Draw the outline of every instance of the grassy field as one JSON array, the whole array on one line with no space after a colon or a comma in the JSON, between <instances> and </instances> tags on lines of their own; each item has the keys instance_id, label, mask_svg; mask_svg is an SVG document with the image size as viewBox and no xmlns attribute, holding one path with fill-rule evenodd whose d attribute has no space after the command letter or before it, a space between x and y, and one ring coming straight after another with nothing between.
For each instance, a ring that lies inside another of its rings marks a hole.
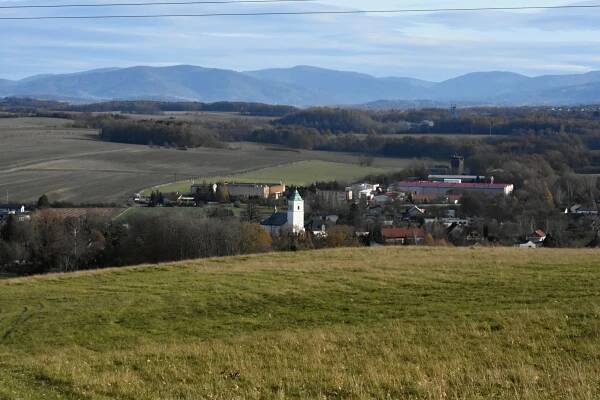
<instances>
[{"instance_id":1,"label":"grassy field","mask_svg":"<svg viewBox=\"0 0 600 400\"><path fill-rule=\"evenodd\" d=\"M164 192L171 192L178 191L184 193L190 190L192 183L204 181L209 182L265 183L274 183L283 182L289 185L307 185L320 181L336 181L351 183L371 174L382 174L401 170L412 162L412 160L392 159L377 159L372 166L360 166L357 160L353 163L346 163L316 160L301 161L225 176L209 176L162 185L143 191L147 194L154 190L158 189Z\"/></svg>"},{"instance_id":2,"label":"grassy field","mask_svg":"<svg viewBox=\"0 0 600 400\"><path fill-rule=\"evenodd\" d=\"M381 248L274 254L194 261L174 264L0 281L0 399L490 399L599 399L600 389L600 252L589 250L546 250L442 248Z\"/></svg>"},{"instance_id":3,"label":"grassy field","mask_svg":"<svg viewBox=\"0 0 600 400\"><path fill-rule=\"evenodd\" d=\"M306 160L314 160L346 164L350 169L357 169L358 156L349 154L307 151L287 151L281 148L248 143L232 143L229 148L219 149L199 148L186 151L145 146L103 142L97 139L97 131L74 128L72 121L64 119L40 118L1 118L0 123L0 192L3 199L8 191L10 202L34 201L46 192L52 201L62 200L78 203L123 203L135 193L145 188L200 176L224 176ZM375 160L383 169L405 165L407 160L382 159ZM184 114L176 118L220 118L214 113L201 113L197 115ZM236 118L235 114L227 114L221 118Z\"/></svg>"}]
</instances>

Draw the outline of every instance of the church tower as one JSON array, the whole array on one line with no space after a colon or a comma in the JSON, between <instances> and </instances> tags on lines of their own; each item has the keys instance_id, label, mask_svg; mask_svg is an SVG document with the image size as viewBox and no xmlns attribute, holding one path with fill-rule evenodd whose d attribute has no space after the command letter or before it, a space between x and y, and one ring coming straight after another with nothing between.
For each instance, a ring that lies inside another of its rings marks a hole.
<instances>
[{"instance_id":1,"label":"church tower","mask_svg":"<svg viewBox=\"0 0 600 400\"><path fill-rule=\"evenodd\" d=\"M296 190L292 198L288 200L287 225L291 229L293 233L297 233L304 232L304 201L297 190Z\"/></svg>"}]
</instances>

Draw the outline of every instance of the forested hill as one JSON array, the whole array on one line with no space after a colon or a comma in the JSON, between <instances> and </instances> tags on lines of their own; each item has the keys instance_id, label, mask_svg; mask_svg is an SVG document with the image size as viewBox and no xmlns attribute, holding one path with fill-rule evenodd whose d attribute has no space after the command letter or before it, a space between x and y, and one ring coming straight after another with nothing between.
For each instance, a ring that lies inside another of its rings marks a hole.
<instances>
[{"instance_id":1,"label":"forested hill","mask_svg":"<svg viewBox=\"0 0 600 400\"><path fill-rule=\"evenodd\" d=\"M413 102L456 103L474 105L492 104L497 105L544 105L600 103L600 72L591 72L584 74L531 77L509 72L483 72L471 73L441 82L434 82L402 77L375 77L365 74L303 66L289 68L242 72L184 65L165 67L147 67L113 68L69 74L42 75L15 81L0 80L0 97L23 96L74 101L143 100L192 101L212 102L225 101L257 102L303 106L318 105L354 105L384 100Z\"/></svg>"}]
</instances>

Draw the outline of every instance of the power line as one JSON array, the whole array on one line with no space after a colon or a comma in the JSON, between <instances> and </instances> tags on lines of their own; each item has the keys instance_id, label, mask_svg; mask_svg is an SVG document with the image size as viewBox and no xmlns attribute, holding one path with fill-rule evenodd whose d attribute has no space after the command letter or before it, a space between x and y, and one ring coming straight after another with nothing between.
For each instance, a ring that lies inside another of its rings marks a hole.
<instances>
[{"instance_id":1,"label":"power line","mask_svg":"<svg viewBox=\"0 0 600 400\"><path fill-rule=\"evenodd\" d=\"M153 18L204 17L240 17L263 16L286 16L309 15L340 15L363 14L389 14L412 13L462 12L503 11L547 10L578 9L600 9L600 4L595 5L573 5L551 6L532 6L510 7L488 7L466 8L447 8L413 9L377 10L351 10L329 11L265 12L231 13L212 13L190 14L157 14L135 15L112 15L80 16L44 16L22 17L0 17L0 20L58 20L81 19L135 19L144 18L148 19Z\"/></svg>"},{"instance_id":2,"label":"power line","mask_svg":"<svg viewBox=\"0 0 600 400\"><path fill-rule=\"evenodd\" d=\"M97 7L116 7L125 6L129 7L142 6L158 6L181 5L219 4L263 3L303 2L311 2L317 0L219 0L212 1L169 1L163 2L159 1L135 3L109 3L87 4L61 4L47 5L22 5L0 6L0 9L24 9L47 8L75 8L84 7L88 8Z\"/></svg>"}]
</instances>

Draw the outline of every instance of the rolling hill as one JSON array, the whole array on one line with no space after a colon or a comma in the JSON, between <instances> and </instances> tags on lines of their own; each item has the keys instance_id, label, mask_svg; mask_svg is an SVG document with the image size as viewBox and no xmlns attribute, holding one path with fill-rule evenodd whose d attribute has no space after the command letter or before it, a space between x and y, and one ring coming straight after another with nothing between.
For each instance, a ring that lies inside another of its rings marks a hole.
<instances>
[{"instance_id":1,"label":"rolling hill","mask_svg":"<svg viewBox=\"0 0 600 400\"><path fill-rule=\"evenodd\" d=\"M314 105L357 105L381 101L419 103L441 103L516 105L558 105L600 103L600 71L577 75L553 75L533 77L503 71L471 73L441 82L430 82L411 78L391 77L379 78L355 72L339 71L307 66L240 72L228 70L181 65L166 67L149 67L111 68L68 74L35 76L17 81L0 80L0 96L24 96L48 99L90 101L113 100L177 100L210 102L221 101L245 101L305 106Z\"/></svg>"},{"instance_id":2,"label":"rolling hill","mask_svg":"<svg viewBox=\"0 0 600 400\"><path fill-rule=\"evenodd\" d=\"M161 265L0 280L0 399L288 399L406 399L597 399L600 395L600 268L600 254L593 250L553 250L527 251L511 248L385 248L373 249L343 249L211 259Z\"/></svg>"}]
</instances>

